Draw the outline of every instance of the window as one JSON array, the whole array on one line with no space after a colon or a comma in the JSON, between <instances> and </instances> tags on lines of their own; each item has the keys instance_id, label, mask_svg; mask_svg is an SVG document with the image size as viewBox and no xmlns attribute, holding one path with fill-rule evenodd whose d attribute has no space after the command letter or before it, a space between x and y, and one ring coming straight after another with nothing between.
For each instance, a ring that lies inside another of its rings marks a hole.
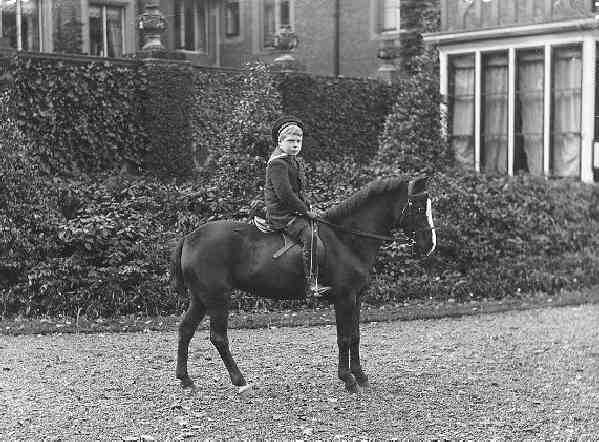
<instances>
[{"instance_id":1,"label":"window","mask_svg":"<svg viewBox=\"0 0 599 442\"><path fill-rule=\"evenodd\" d=\"M40 51L41 46L40 39L41 34L40 23L40 0L0 0L0 47L8 47L19 50L30 51Z\"/></svg>"},{"instance_id":2,"label":"window","mask_svg":"<svg viewBox=\"0 0 599 442\"><path fill-rule=\"evenodd\" d=\"M517 51L517 75L515 95L515 134L514 173L524 172L543 176L544 129L544 49L527 49Z\"/></svg>"},{"instance_id":3,"label":"window","mask_svg":"<svg viewBox=\"0 0 599 442\"><path fill-rule=\"evenodd\" d=\"M174 26L175 46L176 49L193 51L206 51L207 33L206 16L206 12L204 3L196 0L177 0L175 4L175 22Z\"/></svg>"},{"instance_id":4,"label":"window","mask_svg":"<svg viewBox=\"0 0 599 442\"><path fill-rule=\"evenodd\" d=\"M381 32L395 32L399 30L399 13L400 9L399 4L399 0L382 0L382 5L381 12L382 16L381 23Z\"/></svg>"},{"instance_id":5,"label":"window","mask_svg":"<svg viewBox=\"0 0 599 442\"><path fill-rule=\"evenodd\" d=\"M579 45L575 47L559 47L553 48L552 61L552 108L553 112L552 119L552 138L551 161L552 174L559 177L575 177L580 175L581 127L582 95L582 49Z\"/></svg>"},{"instance_id":6,"label":"window","mask_svg":"<svg viewBox=\"0 0 599 442\"><path fill-rule=\"evenodd\" d=\"M264 0L263 4L264 16L264 27L263 31L264 39L263 44L265 48L274 47L276 39L275 38L276 34L283 28L293 29L293 14L291 0Z\"/></svg>"},{"instance_id":7,"label":"window","mask_svg":"<svg viewBox=\"0 0 599 442\"><path fill-rule=\"evenodd\" d=\"M400 0L372 0L374 3L374 16L375 22L373 27L376 34L397 33L400 29Z\"/></svg>"},{"instance_id":8,"label":"window","mask_svg":"<svg viewBox=\"0 0 599 442\"><path fill-rule=\"evenodd\" d=\"M583 123L587 129L595 118L595 139L599 139L599 99L595 104L595 114L583 115L583 52L581 44L556 45L550 48L517 48L491 52L453 54L447 57L448 133L457 163L469 169L493 173L510 174L525 173L544 176L588 178L588 169L583 169ZM596 150L596 158L599 158L599 143ZM599 98L599 87L594 92Z\"/></svg>"},{"instance_id":9,"label":"window","mask_svg":"<svg viewBox=\"0 0 599 442\"><path fill-rule=\"evenodd\" d=\"M90 54L93 55L107 57L119 57L123 55L124 51L124 8L115 6L101 5L96 5L92 4L89 8L90 49Z\"/></svg>"},{"instance_id":10,"label":"window","mask_svg":"<svg viewBox=\"0 0 599 442\"><path fill-rule=\"evenodd\" d=\"M481 138L481 170L506 174L508 165L507 155L508 147L508 59L507 52L493 54L484 54L483 59L483 72L481 98L482 112L483 112Z\"/></svg>"},{"instance_id":11,"label":"window","mask_svg":"<svg viewBox=\"0 0 599 442\"><path fill-rule=\"evenodd\" d=\"M465 55L453 56L449 59L449 120L450 141L458 163L468 169L475 169L475 147L474 143L475 131L474 123L475 111L475 64L474 53Z\"/></svg>"},{"instance_id":12,"label":"window","mask_svg":"<svg viewBox=\"0 0 599 442\"><path fill-rule=\"evenodd\" d=\"M225 32L227 37L236 37L240 35L240 9L239 0L227 0L225 7Z\"/></svg>"}]
</instances>

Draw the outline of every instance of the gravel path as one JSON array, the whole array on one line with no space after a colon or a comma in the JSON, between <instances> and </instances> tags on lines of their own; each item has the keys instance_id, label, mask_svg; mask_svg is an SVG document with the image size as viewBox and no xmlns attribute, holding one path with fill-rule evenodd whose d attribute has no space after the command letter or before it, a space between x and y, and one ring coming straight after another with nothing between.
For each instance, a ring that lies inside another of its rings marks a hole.
<instances>
[{"instance_id":1,"label":"gravel path","mask_svg":"<svg viewBox=\"0 0 599 442\"><path fill-rule=\"evenodd\" d=\"M440 320L362 324L362 358L373 388L359 397L349 396L336 378L336 339L334 326L230 331L231 349L247 379L258 385L249 398L238 397L217 354L209 342L206 331L199 331L191 346L190 373L202 391L195 396L181 391L174 377L175 334L160 332L76 335L0 336L0 439L91 440L156 440L192 438L275 438L311 440L341 438L493 438L596 439L599 434L599 304L576 307L550 308Z\"/></svg>"}]
</instances>

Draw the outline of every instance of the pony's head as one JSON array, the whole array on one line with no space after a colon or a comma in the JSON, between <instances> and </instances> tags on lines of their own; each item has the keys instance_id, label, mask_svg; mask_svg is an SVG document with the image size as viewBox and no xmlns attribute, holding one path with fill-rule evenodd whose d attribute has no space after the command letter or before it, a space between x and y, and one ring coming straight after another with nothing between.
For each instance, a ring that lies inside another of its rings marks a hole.
<instances>
[{"instance_id":1,"label":"pony's head","mask_svg":"<svg viewBox=\"0 0 599 442\"><path fill-rule=\"evenodd\" d=\"M406 203L401 207L399 217L399 225L407 236L414 242L416 254L428 256L432 254L436 247L436 234L432 214L432 205L431 200L426 190L426 184L429 177L419 177L409 182L408 187L408 194Z\"/></svg>"}]
</instances>

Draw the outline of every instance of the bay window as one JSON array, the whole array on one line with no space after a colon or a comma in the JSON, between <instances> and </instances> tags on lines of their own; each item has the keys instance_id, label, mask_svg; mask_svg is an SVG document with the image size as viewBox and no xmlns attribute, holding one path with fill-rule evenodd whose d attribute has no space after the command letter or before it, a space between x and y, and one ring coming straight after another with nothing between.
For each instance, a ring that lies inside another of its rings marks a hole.
<instances>
[{"instance_id":1,"label":"bay window","mask_svg":"<svg viewBox=\"0 0 599 442\"><path fill-rule=\"evenodd\" d=\"M90 4L89 11L89 25L90 55L109 57L121 57L125 51L124 46L124 8L122 7L101 4Z\"/></svg>"},{"instance_id":2,"label":"bay window","mask_svg":"<svg viewBox=\"0 0 599 442\"><path fill-rule=\"evenodd\" d=\"M28 51L41 51L40 6L41 0L0 0L0 47L4 46L19 50Z\"/></svg>"},{"instance_id":3,"label":"bay window","mask_svg":"<svg viewBox=\"0 0 599 442\"><path fill-rule=\"evenodd\" d=\"M554 44L540 47L509 48L487 51L453 53L446 56L445 88L448 99L448 136L457 163L466 169L509 175L523 173L543 176L566 177L582 177L583 151L588 157L591 147L583 148L583 132L588 134L589 139L593 138L592 115L584 116L582 108L593 102L583 97L583 44ZM584 53L590 56L588 62L595 64L595 47L589 45Z\"/></svg>"}]
</instances>

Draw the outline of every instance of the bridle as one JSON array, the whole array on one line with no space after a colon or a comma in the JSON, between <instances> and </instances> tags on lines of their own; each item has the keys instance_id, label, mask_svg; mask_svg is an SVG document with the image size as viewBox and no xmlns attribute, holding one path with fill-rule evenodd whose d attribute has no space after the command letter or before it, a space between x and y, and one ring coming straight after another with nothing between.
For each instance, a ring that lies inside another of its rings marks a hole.
<instances>
[{"instance_id":1,"label":"bridle","mask_svg":"<svg viewBox=\"0 0 599 442\"><path fill-rule=\"evenodd\" d=\"M398 242L398 247L408 247L412 248L416 243L415 239L418 232L435 230L435 227L429 227L411 230L409 235L403 232L399 232L396 236L389 236L383 235L351 229L331 222L318 216L315 221L329 226L338 231L356 236L383 241L391 241ZM398 225L401 225L402 221L406 218L407 214L410 214L414 206L414 201L424 199L428 199L429 195L425 192L409 195L407 200L403 207L399 218ZM421 208L417 208L417 212L421 213Z\"/></svg>"}]
</instances>

